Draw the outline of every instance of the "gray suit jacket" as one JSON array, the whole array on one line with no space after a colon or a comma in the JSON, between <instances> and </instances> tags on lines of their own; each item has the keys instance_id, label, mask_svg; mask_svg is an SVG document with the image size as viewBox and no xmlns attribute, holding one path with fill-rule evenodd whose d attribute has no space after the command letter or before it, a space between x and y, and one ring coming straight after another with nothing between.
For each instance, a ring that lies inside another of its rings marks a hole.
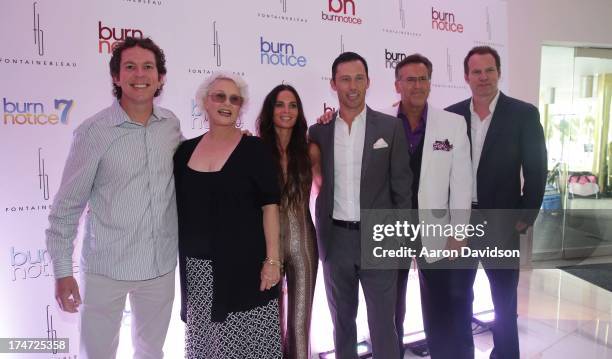
<instances>
[{"instance_id":1,"label":"gray suit jacket","mask_svg":"<svg viewBox=\"0 0 612 359\"><path fill-rule=\"evenodd\" d=\"M366 114L366 129L361 172L360 195L360 209L409 209L411 205L411 191L412 175L408 147L402 124L399 119L373 110L368 107ZM334 198L334 131L337 114L334 114L333 119L327 124L315 124L309 128L309 139L320 146L322 183L316 202L315 214L319 253L322 260L326 259L329 245L332 240L332 218ZM374 148L374 144L381 139L389 146L381 148Z\"/></svg>"}]
</instances>

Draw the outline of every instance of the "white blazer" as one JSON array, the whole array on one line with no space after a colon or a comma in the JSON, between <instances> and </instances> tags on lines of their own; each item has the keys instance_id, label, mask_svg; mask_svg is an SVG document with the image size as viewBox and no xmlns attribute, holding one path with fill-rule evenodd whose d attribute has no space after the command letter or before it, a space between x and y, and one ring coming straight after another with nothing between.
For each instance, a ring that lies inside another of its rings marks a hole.
<instances>
[{"instance_id":1,"label":"white blazer","mask_svg":"<svg viewBox=\"0 0 612 359\"><path fill-rule=\"evenodd\" d=\"M465 119L458 115L428 105L427 118L424 140L418 195L419 215L421 223L430 224L451 225L455 226L469 224L469 212L471 208L472 192L472 170L469 140L467 134L467 127ZM422 235L422 245L428 249L444 249L447 241L445 236L433 235ZM394 106L381 112L397 117L398 107ZM431 210L457 210L440 217L439 211L432 212ZM450 146L435 146L439 149L433 149L436 141L444 143L447 139ZM442 258L434 258L424 257L430 263Z\"/></svg>"}]
</instances>

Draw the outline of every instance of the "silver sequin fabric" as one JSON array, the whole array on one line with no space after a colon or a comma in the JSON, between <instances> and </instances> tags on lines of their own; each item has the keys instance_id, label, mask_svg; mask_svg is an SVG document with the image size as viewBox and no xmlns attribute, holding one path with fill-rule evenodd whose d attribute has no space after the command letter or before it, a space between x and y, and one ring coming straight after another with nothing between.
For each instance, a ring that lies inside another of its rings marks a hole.
<instances>
[{"instance_id":1,"label":"silver sequin fabric","mask_svg":"<svg viewBox=\"0 0 612 359\"><path fill-rule=\"evenodd\" d=\"M285 206L281 206L280 214L281 232L281 251L283 255L285 273L285 280L280 283L284 299L281 306L281 325L283 345L283 359L310 359L310 350L309 346L311 313L317 272L318 260L315 232L306 204L301 210L288 210Z\"/></svg>"}]
</instances>

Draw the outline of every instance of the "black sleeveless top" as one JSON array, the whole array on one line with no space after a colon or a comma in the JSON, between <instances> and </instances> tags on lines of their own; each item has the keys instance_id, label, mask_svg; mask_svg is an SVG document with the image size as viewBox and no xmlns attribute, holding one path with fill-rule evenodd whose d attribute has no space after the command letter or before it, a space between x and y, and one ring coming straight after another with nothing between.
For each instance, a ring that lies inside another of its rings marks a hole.
<instances>
[{"instance_id":1,"label":"black sleeveless top","mask_svg":"<svg viewBox=\"0 0 612 359\"><path fill-rule=\"evenodd\" d=\"M219 172L197 172L186 165L202 136L181 143L174 157L174 167L179 229L179 258L182 300L181 318L185 321L187 292L185 267L186 257L211 260L213 269L213 288L212 321L224 321L229 312L243 311L267 304L270 299L278 298L278 286L263 292L259 291L262 263L266 256L262 206L280 203L276 167L269 151L258 137L243 136Z\"/></svg>"}]
</instances>

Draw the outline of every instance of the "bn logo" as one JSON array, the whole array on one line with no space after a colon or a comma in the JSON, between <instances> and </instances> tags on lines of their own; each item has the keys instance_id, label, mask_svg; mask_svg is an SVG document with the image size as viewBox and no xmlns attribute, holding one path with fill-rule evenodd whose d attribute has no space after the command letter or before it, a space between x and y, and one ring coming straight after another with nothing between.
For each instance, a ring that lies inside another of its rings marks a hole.
<instances>
[{"instance_id":1,"label":"bn logo","mask_svg":"<svg viewBox=\"0 0 612 359\"><path fill-rule=\"evenodd\" d=\"M338 13L342 13L347 16L347 11L350 4L352 14L350 15L355 16L355 13L356 15L354 0L328 0L328 11L331 12Z\"/></svg>"}]
</instances>

